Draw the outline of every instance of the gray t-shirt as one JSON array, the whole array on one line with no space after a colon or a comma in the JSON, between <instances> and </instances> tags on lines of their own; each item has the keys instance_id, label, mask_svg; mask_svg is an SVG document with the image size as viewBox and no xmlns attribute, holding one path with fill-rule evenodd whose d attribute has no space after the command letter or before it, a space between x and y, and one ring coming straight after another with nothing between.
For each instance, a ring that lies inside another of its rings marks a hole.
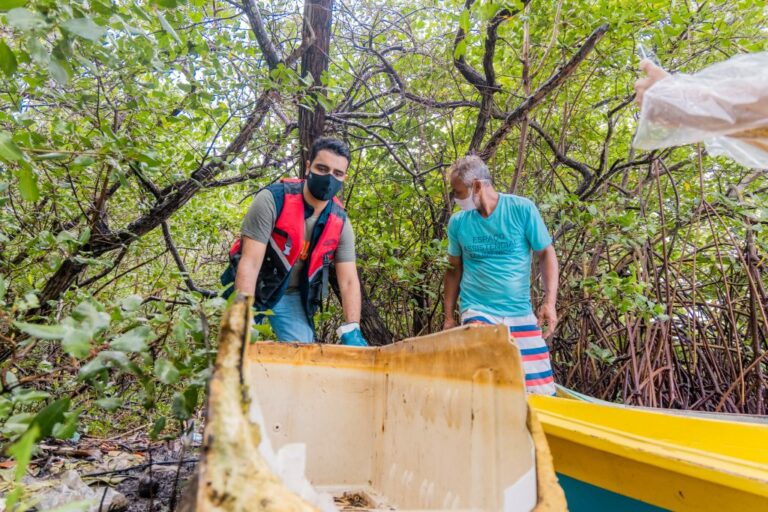
<instances>
[{"instance_id":1,"label":"gray t-shirt","mask_svg":"<svg viewBox=\"0 0 768 512\"><path fill-rule=\"evenodd\" d=\"M265 189L256 194L244 219L241 228L241 233L249 238L262 243L268 244L276 222L276 206L271 192ZM347 262L352 262L356 261L355 248L355 236L348 217L343 226L338 246L335 255L335 261L340 263ZM295 264L288 287L289 290L298 288L305 260L298 259ZM309 240L318 217L314 215L305 219L305 240Z\"/></svg>"}]
</instances>

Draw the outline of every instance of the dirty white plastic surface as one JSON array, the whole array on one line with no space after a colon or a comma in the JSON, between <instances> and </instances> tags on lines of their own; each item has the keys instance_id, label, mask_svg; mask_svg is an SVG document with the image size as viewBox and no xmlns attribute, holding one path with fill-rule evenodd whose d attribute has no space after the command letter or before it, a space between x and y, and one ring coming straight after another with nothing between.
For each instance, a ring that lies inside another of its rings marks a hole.
<instances>
[{"instance_id":1,"label":"dirty white plastic surface","mask_svg":"<svg viewBox=\"0 0 768 512\"><path fill-rule=\"evenodd\" d=\"M305 459L293 458L295 477L300 472L294 465L306 463L306 476L317 489L335 494L353 491L368 497L367 510L493 510L528 511L536 507L537 493L534 446L526 424L527 407L519 356L504 329L465 327L380 348L365 349L337 346L260 343L249 345L242 372L253 402L257 402L268 441L278 452L300 442L306 446Z\"/></svg>"},{"instance_id":2,"label":"dirty white plastic surface","mask_svg":"<svg viewBox=\"0 0 768 512\"><path fill-rule=\"evenodd\" d=\"M316 507L322 512L334 512L339 509L334 505L333 496L326 492L318 492L306 478L306 443L291 443L285 444L275 451L269 436L263 436L259 447L259 451L275 474L280 477L286 487L303 499ZM249 416L252 422L259 425L262 432L266 432L266 423L257 400L252 400L250 406Z\"/></svg>"},{"instance_id":3,"label":"dirty white plastic surface","mask_svg":"<svg viewBox=\"0 0 768 512\"><path fill-rule=\"evenodd\" d=\"M768 52L736 56L691 75L680 73L658 81L646 91L643 100L637 133L633 145L638 148L649 150L702 142L710 154L727 156L747 167L768 168Z\"/></svg>"},{"instance_id":4,"label":"dirty white plastic surface","mask_svg":"<svg viewBox=\"0 0 768 512\"><path fill-rule=\"evenodd\" d=\"M113 506L117 509L120 502L124 508L128 503L126 498L110 487L90 488L81 478L78 472L74 470L69 470L62 474L59 485L38 492L33 498L37 510L52 510L67 505L72 505L76 503L84 505L79 510L85 510L89 512L98 512L100 508L107 511ZM24 483L31 484L31 478Z\"/></svg>"}]
</instances>

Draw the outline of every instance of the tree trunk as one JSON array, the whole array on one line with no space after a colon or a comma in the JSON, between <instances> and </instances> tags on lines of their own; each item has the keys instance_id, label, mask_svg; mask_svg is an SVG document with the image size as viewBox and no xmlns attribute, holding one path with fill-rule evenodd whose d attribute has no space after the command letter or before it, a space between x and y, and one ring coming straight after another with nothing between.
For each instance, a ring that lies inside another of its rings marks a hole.
<instances>
[{"instance_id":1,"label":"tree trunk","mask_svg":"<svg viewBox=\"0 0 768 512\"><path fill-rule=\"evenodd\" d=\"M390 344L394 341L394 337L379 314L377 307L371 301L363 284L362 276L358 268L358 275L362 277L360 279L361 297L361 314L360 327L363 335L371 346L380 346ZM341 294L336 275L335 266L332 266L329 281L334 293L341 303Z\"/></svg>"},{"instance_id":2,"label":"tree trunk","mask_svg":"<svg viewBox=\"0 0 768 512\"><path fill-rule=\"evenodd\" d=\"M56 300L66 291L70 288L77 278L80 273L85 269L86 265L81 263L76 262L73 258L67 258L48 281L43 290L39 299L40 303L40 307L35 312L39 314L45 314L49 309L46 303L52 300Z\"/></svg>"},{"instance_id":3,"label":"tree trunk","mask_svg":"<svg viewBox=\"0 0 768 512\"><path fill-rule=\"evenodd\" d=\"M307 103L314 105L313 110L299 104L298 120L299 136L301 148L301 160L299 168L304 170L304 164L309 158L309 149L314 141L323 135L325 122L325 111L321 104L317 101L317 97L324 94L321 76L328 70L330 42L332 27L333 0L305 0L304 13L303 40L310 40L314 35L314 42L301 57L301 77L311 74L313 82ZM385 345L393 342L393 336L380 316L375 305L370 300L361 281L361 331L371 345ZM335 270L333 269L330 280L334 292L341 301Z\"/></svg>"},{"instance_id":4,"label":"tree trunk","mask_svg":"<svg viewBox=\"0 0 768 512\"><path fill-rule=\"evenodd\" d=\"M322 74L328 70L329 60L329 51L332 23L333 0L306 0L304 6L303 40L309 40L314 33L315 41L302 56L301 65L301 77L311 74L313 81L309 96L303 103L314 105L313 110L300 104L298 118L299 136L301 148L301 162L300 169L304 169L304 162L308 160L309 150L314 140L323 135L325 120L325 110L317 101L317 97L323 94L321 79Z\"/></svg>"}]
</instances>

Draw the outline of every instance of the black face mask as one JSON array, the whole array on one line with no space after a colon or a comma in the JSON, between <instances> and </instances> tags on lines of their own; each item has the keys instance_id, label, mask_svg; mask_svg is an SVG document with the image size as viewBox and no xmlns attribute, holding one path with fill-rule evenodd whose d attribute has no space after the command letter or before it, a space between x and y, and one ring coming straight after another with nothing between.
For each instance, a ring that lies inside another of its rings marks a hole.
<instances>
[{"instance_id":1,"label":"black face mask","mask_svg":"<svg viewBox=\"0 0 768 512\"><path fill-rule=\"evenodd\" d=\"M329 201L341 188L342 182L330 174L322 175L310 172L307 182L310 193L317 199L323 201Z\"/></svg>"}]
</instances>

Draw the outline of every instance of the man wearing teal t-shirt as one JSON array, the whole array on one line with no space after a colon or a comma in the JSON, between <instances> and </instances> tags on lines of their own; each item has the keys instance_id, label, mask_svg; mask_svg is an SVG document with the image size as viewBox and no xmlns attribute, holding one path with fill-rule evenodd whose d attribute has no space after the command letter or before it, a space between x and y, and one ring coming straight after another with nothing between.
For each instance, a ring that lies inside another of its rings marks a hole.
<instances>
[{"instance_id":1,"label":"man wearing teal t-shirt","mask_svg":"<svg viewBox=\"0 0 768 512\"><path fill-rule=\"evenodd\" d=\"M448 253L450 266L445 277L444 287L445 329L456 327L455 311L459 298L461 324L477 323L504 324L509 327L510 335L520 350L523 362L527 392L539 394L556 394L548 348L544 340L553 333L557 322L556 301L558 282L558 264L551 238L538 210L532 201L515 195L498 193L493 187L489 171L485 163L478 156L468 156L457 161L450 170L450 179L454 201L463 209L451 216L448 227ZM538 256L545 292L544 300L538 311L538 318L534 314L530 297L530 279L532 252ZM542 336L541 324L547 324Z\"/></svg>"}]
</instances>

